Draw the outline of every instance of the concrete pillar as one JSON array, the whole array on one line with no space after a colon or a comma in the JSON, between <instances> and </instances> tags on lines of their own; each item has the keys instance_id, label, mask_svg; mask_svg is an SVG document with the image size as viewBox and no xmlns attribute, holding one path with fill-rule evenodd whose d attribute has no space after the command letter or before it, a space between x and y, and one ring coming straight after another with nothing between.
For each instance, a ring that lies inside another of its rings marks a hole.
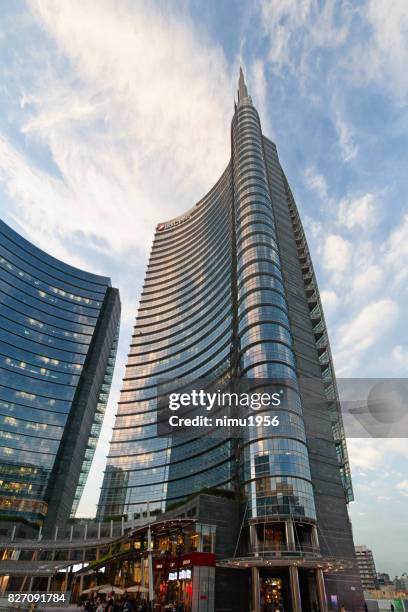
<instances>
[{"instance_id":1,"label":"concrete pillar","mask_svg":"<svg viewBox=\"0 0 408 612\"><path fill-rule=\"evenodd\" d=\"M42 524L39 529L38 536L38 540L41 540L42 538Z\"/></svg>"},{"instance_id":2,"label":"concrete pillar","mask_svg":"<svg viewBox=\"0 0 408 612\"><path fill-rule=\"evenodd\" d=\"M88 524L86 522L84 525L84 541L88 540L87 539Z\"/></svg>"},{"instance_id":3,"label":"concrete pillar","mask_svg":"<svg viewBox=\"0 0 408 612\"><path fill-rule=\"evenodd\" d=\"M58 530L59 530L58 526L55 527L54 540L57 540L58 534Z\"/></svg>"},{"instance_id":4,"label":"concrete pillar","mask_svg":"<svg viewBox=\"0 0 408 612\"><path fill-rule=\"evenodd\" d=\"M324 575L322 569L317 568L315 571L316 580L317 594L318 598L319 612L328 612L326 593L324 579Z\"/></svg>"},{"instance_id":5,"label":"concrete pillar","mask_svg":"<svg viewBox=\"0 0 408 612\"><path fill-rule=\"evenodd\" d=\"M260 601L260 589L259 572L259 568L255 567L251 567L251 582L252 604L252 612L261 612Z\"/></svg>"},{"instance_id":6,"label":"concrete pillar","mask_svg":"<svg viewBox=\"0 0 408 612\"><path fill-rule=\"evenodd\" d=\"M112 539L113 535L113 520L111 520L110 523L110 536Z\"/></svg>"},{"instance_id":7,"label":"concrete pillar","mask_svg":"<svg viewBox=\"0 0 408 612\"><path fill-rule=\"evenodd\" d=\"M285 530L286 536L287 550L292 551L296 550L295 538L293 522L291 520L287 520L286 522L285 520Z\"/></svg>"},{"instance_id":8,"label":"concrete pillar","mask_svg":"<svg viewBox=\"0 0 408 612\"><path fill-rule=\"evenodd\" d=\"M50 592L51 590L51 586L52 576L49 576L47 582L47 592Z\"/></svg>"},{"instance_id":9,"label":"concrete pillar","mask_svg":"<svg viewBox=\"0 0 408 612\"><path fill-rule=\"evenodd\" d=\"M291 607L292 612L300 612L302 611L300 591L298 571L298 567L294 565L289 567L290 587L291 593L292 609Z\"/></svg>"},{"instance_id":10,"label":"concrete pillar","mask_svg":"<svg viewBox=\"0 0 408 612\"><path fill-rule=\"evenodd\" d=\"M12 542L15 538L16 529L16 525L13 525L11 536L11 537Z\"/></svg>"},{"instance_id":11,"label":"concrete pillar","mask_svg":"<svg viewBox=\"0 0 408 612\"><path fill-rule=\"evenodd\" d=\"M123 537L124 533L124 516L122 516L121 519L121 534Z\"/></svg>"},{"instance_id":12,"label":"concrete pillar","mask_svg":"<svg viewBox=\"0 0 408 612\"><path fill-rule=\"evenodd\" d=\"M101 524L99 521L98 526L97 538L100 539L101 535Z\"/></svg>"},{"instance_id":13,"label":"concrete pillar","mask_svg":"<svg viewBox=\"0 0 408 612\"><path fill-rule=\"evenodd\" d=\"M33 584L34 578L32 575L30 578L28 592L30 592L31 594Z\"/></svg>"},{"instance_id":14,"label":"concrete pillar","mask_svg":"<svg viewBox=\"0 0 408 612\"><path fill-rule=\"evenodd\" d=\"M71 525L70 532L70 541L74 540L73 539L73 533L74 525Z\"/></svg>"}]
</instances>

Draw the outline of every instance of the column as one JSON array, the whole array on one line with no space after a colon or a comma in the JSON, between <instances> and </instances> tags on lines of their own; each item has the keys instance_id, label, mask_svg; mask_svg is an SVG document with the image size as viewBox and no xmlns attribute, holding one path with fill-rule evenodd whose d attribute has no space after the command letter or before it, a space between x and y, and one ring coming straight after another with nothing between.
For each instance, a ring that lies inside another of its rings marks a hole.
<instances>
[{"instance_id":1,"label":"column","mask_svg":"<svg viewBox=\"0 0 408 612\"><path fill-rule=\"evenodd\" d=\"M253 552L255 556L259 556L259 544L257 530L257 525L255 524L250 524L250 538L251 552Z\"/></svg>"},{"instance_id":2,"label":"column","mask_svg":"<svg viewBox=\"0 0 408 612\"><path fill-rule=\"evenodd\" d=\"M293 565L289 567L290 584L292 607L292 612L301 612L302 609L299 583L298 570L297 566Z\"/></svg>"},{"instance_id":3,"label":"column","mask_svg":"<svg viewBox=\"0 0 408 612\"><path fill-rule=\"evenodd\" d=\"M286 520L285 523L286 540L287 548L288 551L294 551L296 550L295 539L293 522L290 520Z\"/></svg>"},{"instance_id":4,"label":"column","mask_svg":"<svg viewBox=\"0 0 408 612\"><path fill-rule=\"evenodd\" d=\"M324 575L322 569L317 568L315 571L316 581L317 592L319 608L319 612L327 612L328 609L327 604L326 592L325 590Z\"/></svg>"},{"instance_id":5,"label":"column","mask_svg":"<svg viewBox=\"0 0 408 612\"><path fill-rule=\"evenodd\" d=\"M260 593L259 572L259 568L255 567L251 567L251 576L252 598L252 612L260 612L261 608L260 607Z\"/></svg>"},{"instance_id":6,"label":"column","mask_svg":"<svg viewBox=\"0 0 408 612\"><path fill-rule=\"evenodd\" d=\"M319 549L319 539L318 537L317 526L315 525L312 526L311 537L312 545L315 549Z\"/></svg>"}]
</instances>

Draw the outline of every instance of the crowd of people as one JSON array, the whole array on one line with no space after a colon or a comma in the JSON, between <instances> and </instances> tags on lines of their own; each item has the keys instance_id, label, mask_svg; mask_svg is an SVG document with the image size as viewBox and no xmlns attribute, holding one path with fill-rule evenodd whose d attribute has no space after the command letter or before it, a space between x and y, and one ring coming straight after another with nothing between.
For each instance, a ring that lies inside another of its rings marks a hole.
<instances>
[{"instance_id":1,"label":"crowd of people","mask_svg":"<svg viewBox=\"0 0 408 612\"><path fill-rule=\"evenodd\" d=\"M86 598L81 598L79 604L82 612L187 612L182 604L178 604L174 602L169 603L164 606L159 606L152 604L138 594L134 597L127 593L120 595L115 595L114 592L104 595L95 591L90 593Z\"/></svg>"}]
</instances>

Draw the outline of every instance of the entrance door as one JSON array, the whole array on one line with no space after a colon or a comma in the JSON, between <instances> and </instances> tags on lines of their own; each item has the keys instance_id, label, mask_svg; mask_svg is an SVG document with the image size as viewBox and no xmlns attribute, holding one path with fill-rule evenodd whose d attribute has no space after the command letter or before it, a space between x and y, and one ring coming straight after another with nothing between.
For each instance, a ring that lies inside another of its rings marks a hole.
<instances>
[{"instance_id":1,"label":"entrance door","mask_svg":"<svg viewBox=\"0 0 408 612\"><path fill-rule=\"evenodd\" d=\"M290 612L291 608L290 601L290 587L288 570L284 569L263 569L260 570L260 590L261 612Z\"/></svg>"}]
</instances>

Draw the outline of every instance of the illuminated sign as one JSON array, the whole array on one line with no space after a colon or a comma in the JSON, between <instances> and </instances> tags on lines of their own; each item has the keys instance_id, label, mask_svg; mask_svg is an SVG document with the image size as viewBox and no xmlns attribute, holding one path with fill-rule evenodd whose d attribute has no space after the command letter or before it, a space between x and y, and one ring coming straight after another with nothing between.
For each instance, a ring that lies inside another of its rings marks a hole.
<instances>
[{"instance_id":1,"label":"illuminated sign","mask_svg":"<svg viewBox=\"0 0 408 612\"><path fill-rule=\"evenodd\" d=\"M170 572L169 575L168 580L171 581L176 581L177 579L184 580L190 580L192 575L190 569L185 569L187 570L180 570L179 573L179 578L177 578L177 572Z\"/></svg>"}]
</instances>

